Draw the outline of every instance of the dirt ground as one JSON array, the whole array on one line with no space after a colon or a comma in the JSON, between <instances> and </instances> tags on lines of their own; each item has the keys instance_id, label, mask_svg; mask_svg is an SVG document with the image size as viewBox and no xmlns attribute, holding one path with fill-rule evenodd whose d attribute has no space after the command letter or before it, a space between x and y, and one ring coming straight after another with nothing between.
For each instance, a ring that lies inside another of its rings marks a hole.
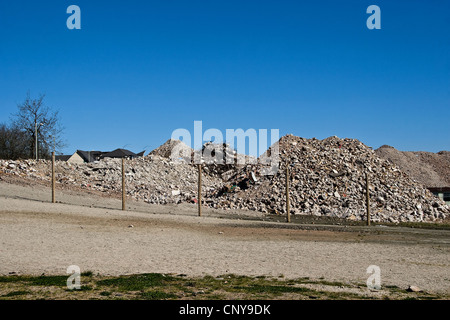
<instances>
[{"instance_id":1,"label":"dirt ground","mask_svg":"<svg viewBox=\"0 0 450 320\"><path fill-rule=\"evenodd\" d=\"M263 275L290 278L306 277L364 284L369 276L366 271L369 266L376 265L381 268L381 286L393 285L404 289L413 284L428 292L450 293L450 231L382 226L332 226L277 222L252 212L226 212L217 210L205 209L202 217L198 217L195 205L161 206L128 201L128 211L121 211L120 199L80 191L58 190L56 204L50 203L51 197L50 188L39 185L21 185L8 183L3 180L0 184L0 274L49 274L64 275L69 265L78 265L82 271L91 271L104 275L118 275L144 273L170 273L194 276L233 274L257 276Z\"/></svg>"}]
</instances>

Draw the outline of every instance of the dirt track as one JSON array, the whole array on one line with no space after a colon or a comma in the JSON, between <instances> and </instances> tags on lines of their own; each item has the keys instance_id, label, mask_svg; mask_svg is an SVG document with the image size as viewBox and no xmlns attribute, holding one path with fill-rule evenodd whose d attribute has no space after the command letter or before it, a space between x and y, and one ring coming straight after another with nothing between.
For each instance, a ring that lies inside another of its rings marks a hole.
<instances>
[{"instance_id":1,"label":"dirt track","mask_svg":"<svg viewBox=\"0 0 450 320\"><path fill-rule=\"evenodd\" d=\"M331 226L326 227L314 226L322 230L305 230L309 227L276 222L238 219L248 212L233 212L228 220L218 211L206 210L201 218L196 216L196 208L190 205L176 206L159 206L140 203L129 203L131 211L121 212L120 200L73 192L58 193L58 200L65 203L49 204L49 190L42 187L29 187L0 182L0 274L18 273L25 274L65 274L67 267L74 264L80 266L82 271L89 270L103 274L115 275L146 272L181 273L194 276L207 274L216 275L228 273L247 275L283 275L288 278L303 277L318 278L322 277L327 280L348 281L364 284L369 275L365 273L368 266L377 264L381 269L382 285L394 285L405 288L409 285L415 285L429 292L450 292L450 230L424 230L383 227L347 227L346 232L338 232Z\"/></svg>"}]
</instances>

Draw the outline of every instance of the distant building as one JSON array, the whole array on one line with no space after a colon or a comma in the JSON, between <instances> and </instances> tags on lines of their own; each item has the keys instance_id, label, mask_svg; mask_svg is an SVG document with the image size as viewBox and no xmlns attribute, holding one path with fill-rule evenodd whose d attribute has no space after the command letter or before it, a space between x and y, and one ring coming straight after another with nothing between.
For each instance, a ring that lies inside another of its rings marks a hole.
<instances>
[{"instance_id":1,"label":"distant building","mask_svg":"<svg viewBox=\"0 0 450 320\"><path fill-rule=\"evenodd\" d=\"M85 161L81 155L77 152L73 153L75 154L69 155L65 155L55 156L55 160L60 161L65 161L71 163L84 163Z\"/></svg>"},{"instance_id":2,"label":"distant building","mask_svg":"<svg viewBox=\"0 0 450 320\"><path fill-rule=\"evenodd\" d=\"M100 151L87 151L77 150L76 154L80 155L80 156L83 160L83 161L87 163L96 161L100 160L101 156L104 152Z\"/></svg>"},{"instance_id":3,"label":"distant building","mask_svg":"<svg viewBox=\"0 0 450 320\"><path fill-rule=\"evenodd\" d=\"M144 156L145 150L137 154L125 149L117 149L111 152L93 151L89 151L77 150L74 154L70 155L66 155L56 156L55 159L61 161L66 161L70 163L88 163L98 161L105 158L135 158Z\"/></svg>"},{"instance_id":4,"label":"distant building","mask_svg":"<svg viewBox=\"0 0 450 320\"><path fill-rule=\"evenodd\" d=\"M73 156L71 155L56 155L55 158L56 161L67 161Z\"/></svg>"},{"instance_id":5,"label":"distant building","mask_svg":"<svg viewBox=\"0 0 450 320\"><path fill-rule=\"evenodd\" d=\"M125 149L116 149L116 150L102 154L100 158L102 159L105 158L130 158L130 159L134 158L141 157L144 155L145 151L143 151L138 154L137 154Z\"/></svg>"},{"instance_id":6,"label":"distant building","mask_svg":"<svg viewBox=\"0 0 450 320\"><path fill-rule=\"evenodd\" d=\"M436 196L446 202L447 205L450 205L450 187L429 187L428 189Z\"/></svg>"}]
</instances>

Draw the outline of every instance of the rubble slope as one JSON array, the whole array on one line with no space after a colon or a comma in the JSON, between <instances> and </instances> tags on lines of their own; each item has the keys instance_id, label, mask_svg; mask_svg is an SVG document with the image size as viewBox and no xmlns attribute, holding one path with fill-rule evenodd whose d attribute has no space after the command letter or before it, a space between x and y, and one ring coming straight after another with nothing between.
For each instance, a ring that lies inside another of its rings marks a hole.
<instances>
[{"instance_id":1,"label":"rubble slope","mask_svg":"<svg viewBox=\"0 0 450 320\"><path fill-rule=\"evenodd\" d=\"M398 222L403 221L432 221L446 217L450 209L441 201L434 196L422 185L416 182L389 161L378 157L374 151L356 139L340 139L336 137L330 137L324 140L308 139L288 135L281 138L279 144L281 166L277 174L270 176L260 175L261 165L248 165L229 179L228 186L237 186L210 196L218 199L211 202L218 207L234 207L260 211L285 213L285 193L286 165L289 167L291 213L302 214L325 215L357 220L365 220L365 174L368 172L372 219L376 221ZM251 173L258 178L255 183L251 178Z\"/></svg>"},{"instance_id":2,"label":"rubble slope","mask_svg":"<svg viewBox=\"0 0 450 320\"><path fill-rule=\"evenodd\" d=\"M289 167L291 213L329 216L357 220L365 220L365 173L369 174L372 220L393 222L408 221L440 221L450 214L450 208L441 200L432 195L423 185L415 181L398 167L388 160L378 157L374 151L356 139L341 139L333 136L323 140L302 138L290 135L281 138L278 143L280 163L279 170L273 175L263 175L264 164L225 165L214 163L203 163L202 184L204 205L216 208L229 209L245 209L268 213L285 213L286 198L285 193L286 165ZM195 202L197 197L198 167L190 162L174 161L170 158L172 148L181 144L174 140L170 140L148 156L126 161L126 173L127 195L133 199L156 204L174 204L184 202ZM56 183L101 191L107 193L119 193L121 189L121 159L105 159L96 163L74 164L58 161L56 167ZM51 180L51 162L44 160L30 160L14 161L0 160L0 173L47 182Z\"/></svg>"},{"instance_id":3,"label":"rubble slope","mask_svg":"<svg viewBox=\"0 0 450 320\"><path fill-rule=\"evenodd\" d=\"M416 152L400 151L388 145L385 145L374 151L380 157L388 160L399 167L403 172L407 173L418 182L428 187L443 187L450 186L450 151L441 151L437 153L418 151Z\"/></svg>"}]
</instances>

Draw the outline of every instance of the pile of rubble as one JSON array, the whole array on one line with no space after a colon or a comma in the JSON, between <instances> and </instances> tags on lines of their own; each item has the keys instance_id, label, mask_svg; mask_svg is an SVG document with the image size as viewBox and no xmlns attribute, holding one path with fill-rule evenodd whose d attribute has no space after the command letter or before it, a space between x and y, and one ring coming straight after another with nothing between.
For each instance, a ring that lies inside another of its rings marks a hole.
<instances>
[{"instance_id":1,"label":"pile of rubble","mask_svg":"<svg viewBox=\"0 0 450 320\"><path fill-rule=\"evenodd\" d=\"M433 195L422 185L417 183L391 163L376 156L373 150L357 140L332 137L322 140L301 138L290 135L281 138L278 145L280 152L280 169L276 175L270 176L260 175L261 166L249 165L229 179L228 185L234 186L232 191L223 190L216 194L218 201L212 202L218 207L235 207L266 212L285 213L286 200L285 196L286 166L289 167L291 213L321 215L358 220L365 220L365 202L366 172L369 177L369 189L371 201L371 216L374 221L402 222L409 221L432 221L445 218L450 212L449 207Z\"/></svg>"},{"instance_id":2,"label":"pile of rubble","mask_svg":"<svg viewBox=\"0 0 450 320\"><path fill-rule=\"evenodd\" d=\"M375 150L376 155L380 157L388 160L399 167L403 172L407 173L418 182L428 187L446 187L450 186L450 152L446 151L441 151L436 153L419 151L410 152L408 151L400 151L388 145L384 145Z\"/></svg>"},{"instance_id":3,"label":"pile of rubble","mask_svg":"<svg viewBox=\"0 0 450 320\"><path fill-rule=\"evenodd\" d=\"M373 150L357 140L332 137L323 140L302 138L290 135L280 138L278 146L280 161L278 171L273 175L264 175L265 165L255 163L256 159L247 157L244 165L216 163L219 158L227 155L236 161L240 156L227 145L206 144L203 148L203 154L213 155L216 160L203 159L202 182L204 204L213 208L253 210L265 213L285 213L286 198L285 194L286 166L289 170L291 213L336 217L364 221L366 209L365 204L366 173L369 178L372 220L381 222L434 221L444 219L450 214L450 208L442 201L434 196L424 187L387 160L378 157ZM195 202L197 197L198 168L193 162L194 152L180 141L170 140L147 156L126 161L127 194L134 199L159 204ZM116 159L104 159L97 163L75 164L57 162L56 178L59 183L108 192L121 192L121 161ZM46 181L50 181L50 161L8 161L0 160L0 172ZM175 145L184 151L184 161L177 161L171 155Z\"/></svg>"},{"instance_id":4,"label":"pile of rubble","mask_svg":"<svg viewBox=\"0 0 450 320\"><path fill-rule=\"evenodd\" d=\"M189 162L193 155L193 149L188 146L182 141L173 139L169 139L162 145L149 153L150 156L159 156L165 158L177 160L184 160L185 162Z\"/></svg>"},{"instance_id":5,"label":"pile of rubble","mask_svg":"<svg viewBox=\"0 0 450 320\"><path fill-rule=\"evenodd\" d=\"M172 204L195 201L198 185L198 169L192 165L181 163L176 163L167 158L156 155L151 155L125 161L125 170L127 195L133 199L155 204ZM73 164L62 161L57 161L55 170L56 182L68 186L75 186L91 190L95 190L111 194L121 192L122 188L122 164L121 159L113 159L107 158L94 163ZM51 182L51 161L43 160L36 161L32 160L12 161L0 160L0 172L26 178L46 182ZM220 187L221 182L204 173L202 179L205 192L209 192Z\"/></svg>"}]
</instances>

